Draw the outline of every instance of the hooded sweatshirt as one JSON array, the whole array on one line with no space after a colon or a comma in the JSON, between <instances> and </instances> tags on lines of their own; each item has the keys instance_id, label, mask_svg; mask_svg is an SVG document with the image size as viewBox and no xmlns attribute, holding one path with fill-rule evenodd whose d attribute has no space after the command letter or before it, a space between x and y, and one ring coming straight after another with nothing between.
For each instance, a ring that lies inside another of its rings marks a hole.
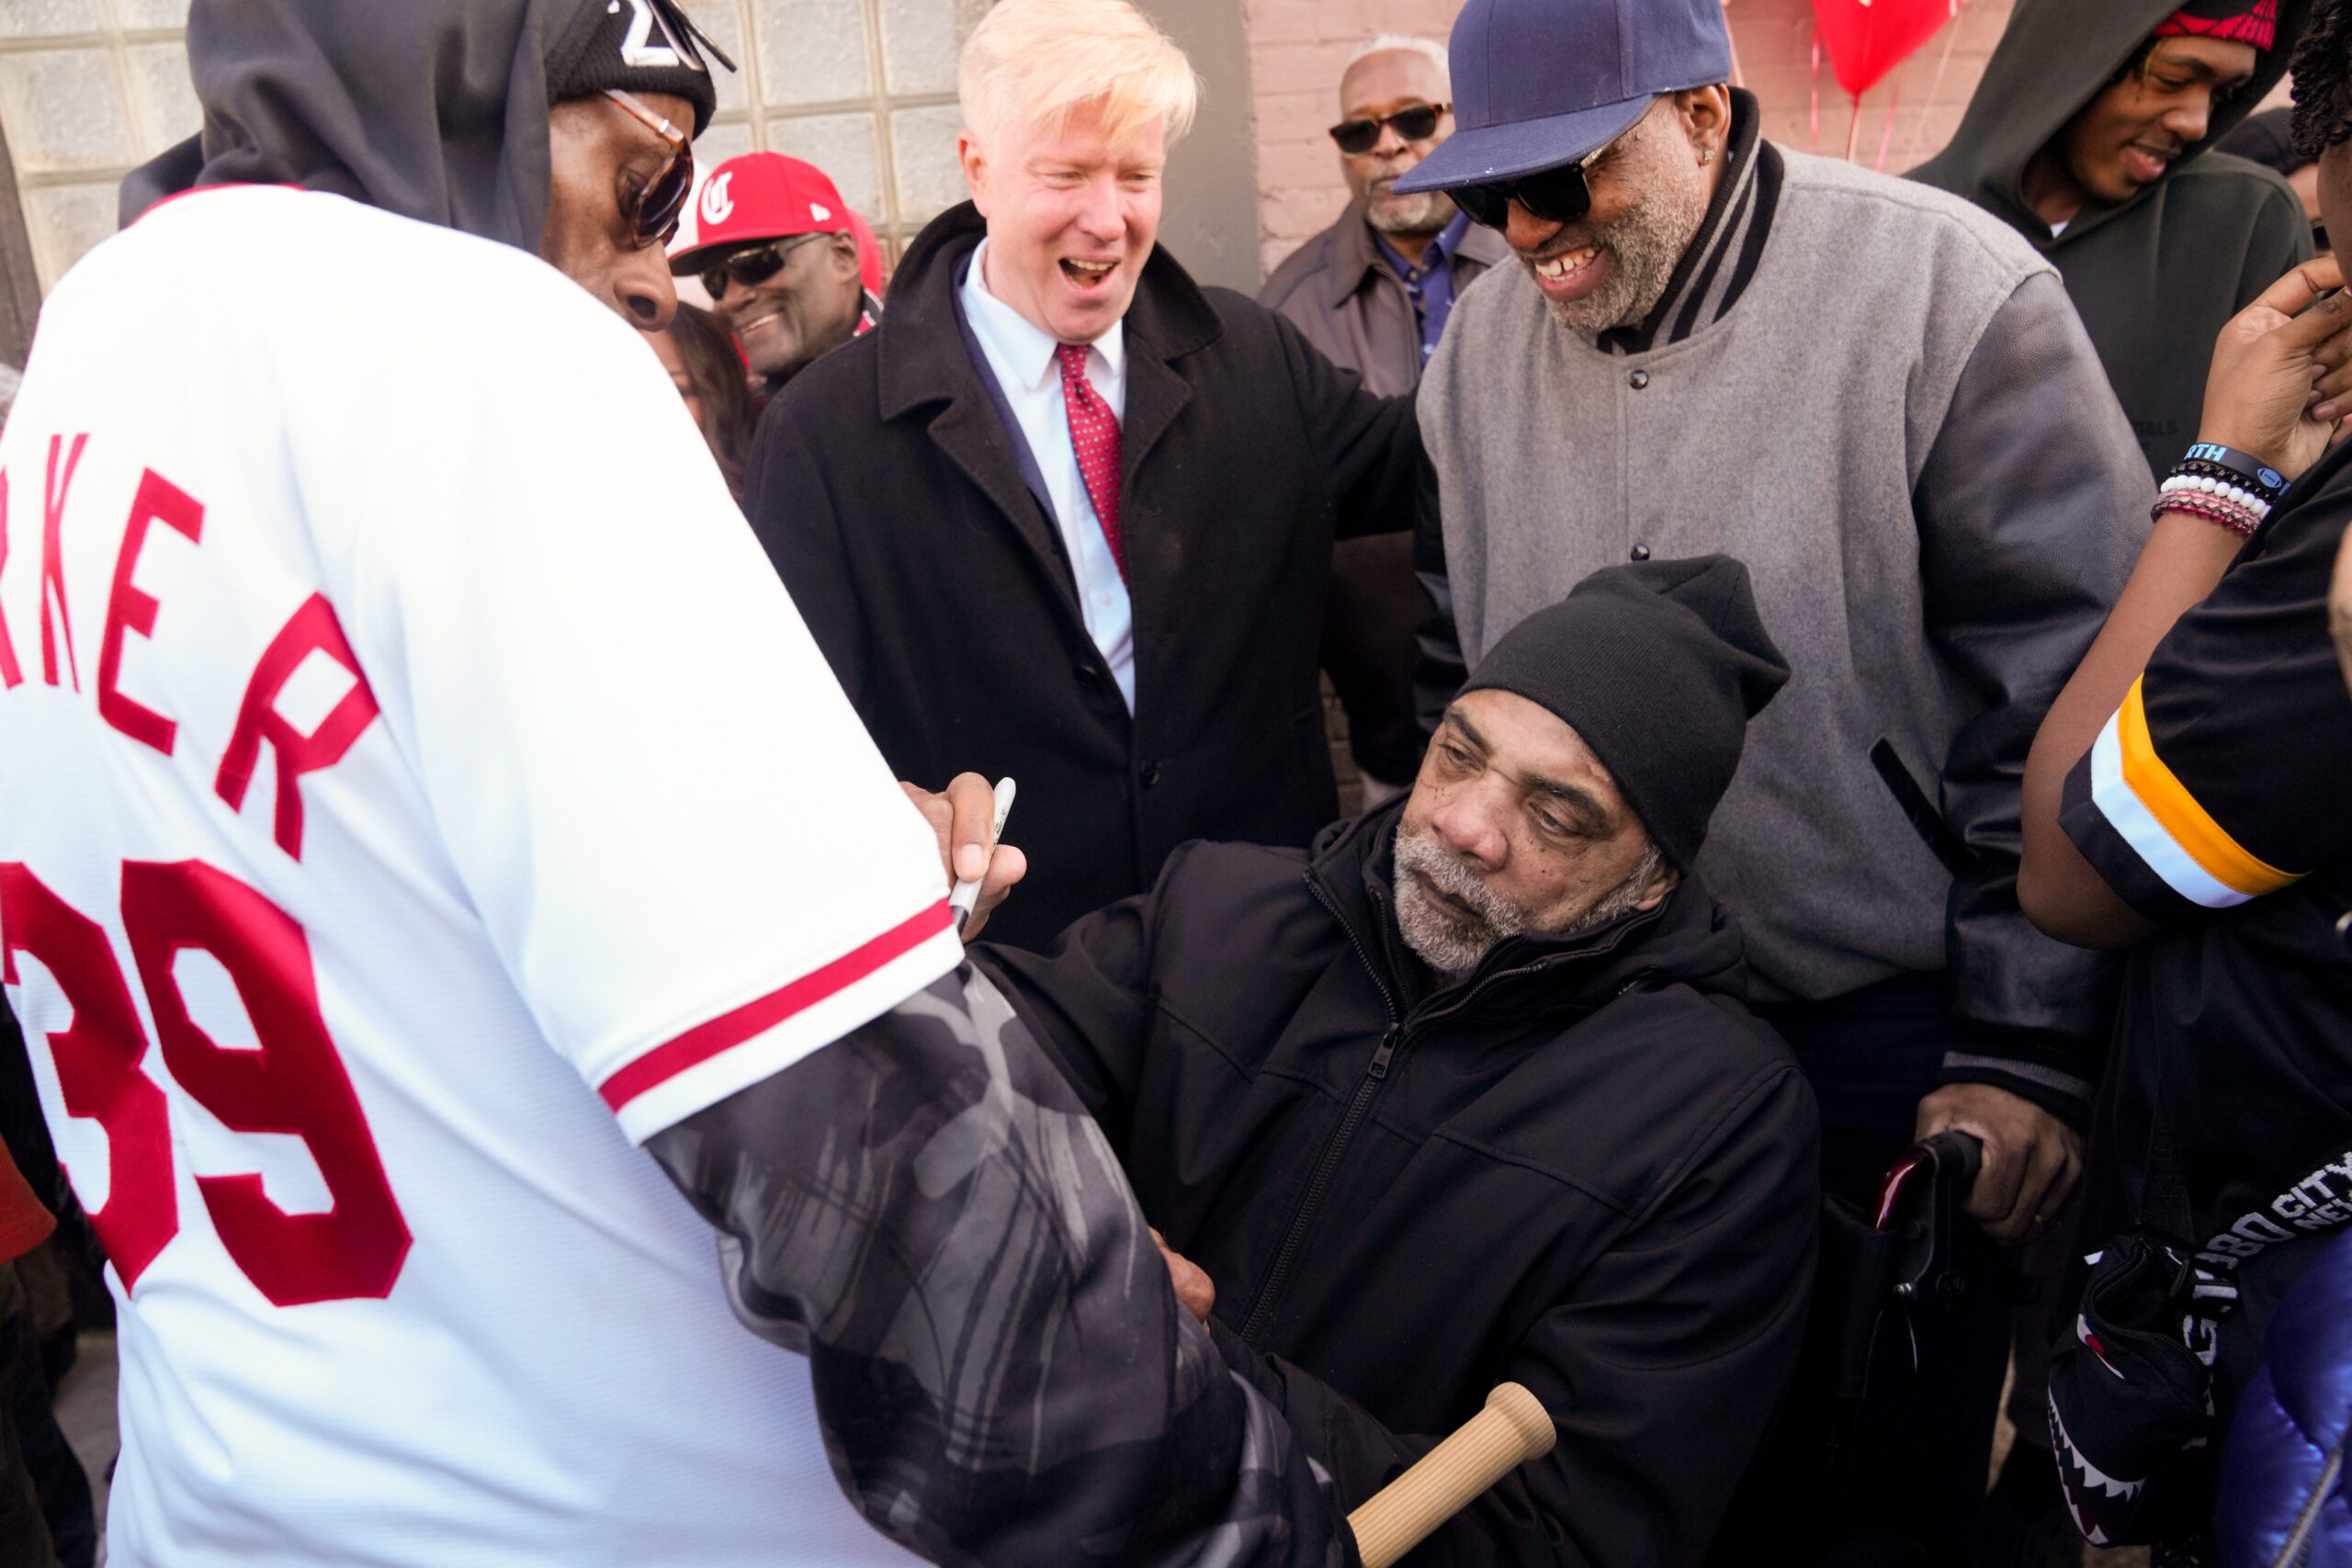
<instances>
[{"instance_id":1,"label":"hooded sweatshirt","mask_svg":"<svg viewBox=\"0 0 2352 1568\"><path fill-rule=\"evenodd\" d=\"M551 182L548 130L550 61L574 58L606 14L644 24L645 41L656 50L677 36L659 0L401 0L396 5L321 6L300 0L244 0L193 7L186 38L193 83L204 112L201 130L125 177L119 215L126 226L157 200L192 188L233 184L283 184L349 197L391 213L537 252ZM714 93L697 64L696 133L710 118ZM656 86L654 78L623 66L602 74L613 85Z\"/></svg>"},{"instance_id":2,"label":"hooded sweatshirt","mask_svg":"<svg viewBox=\"0 0 2352 1568\"><path fill-rule=\"evenodd\" d=\"M2021 186L2026 165L2113 79L2156 27L2178 8L2178 0L2020 0L1950 145L1909 176L1963 197L2009 222L2058 269L2153 471L2161 475L2195 442L2211 344L2225 321L2313 250L2301 203L2282 178L2253 163L2210 150L2278 84L2310 11L2310 0L2283 0L2275 47L2261 53L2253 80L2211 115L2206 136L2187 147L2165 176L2118 206L2088 205L2057 234L2025 202Z\"/></svg>"}]
</instances>

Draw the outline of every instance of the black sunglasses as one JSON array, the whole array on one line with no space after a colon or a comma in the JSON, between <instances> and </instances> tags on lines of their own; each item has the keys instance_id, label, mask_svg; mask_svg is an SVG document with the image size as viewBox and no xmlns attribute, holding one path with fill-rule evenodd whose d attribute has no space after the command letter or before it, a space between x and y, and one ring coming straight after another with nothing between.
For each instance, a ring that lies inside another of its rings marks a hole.
<instances>
[{"instance_id":1,"label":"black sunglasses","mask_svg":"<svg viewBox=\"0 0 2352 1568\"><path fill-rule=\"evenodd\" d=\"M781 270L789 253L808 243L830 237L827 232L818 231L774 241L739 251L706 268L698 276L714 304L722 299L729 283L749 288L765 281Z\"/></svg>"},{"instance_id":2,"label":"black sunglasses","mask_svg":"<svg viewBox=\"0 0 2352 1568\"><path fill-rule=\"evenodd\" d=\"M1351 118L1330 128L1329 132L1343 154L1357 155L1371 152L1379 142L1383 127L1393 128L1405 142L1423 141L1435 134L1441 118L1451 109L1451 104L1415 106L1385 117Z\"/></svg>"},{"instance_id":3,"label":"black sunglasses","mask_svg":"<svg viewBox=\"0 0 2352 1568\"><path fill-rule=\"evenodd\" d=\"M1580 219L1590 209L1591 197L1584 163L1563 165L1510 180L1466 186L1450 191L1456 204L1476 223L1498 231L1508 228L1510 204L1515 200L1538 220L1566 223Z\"/></svg>"},{"instance_id":4,"label":"black sunglasses","mask_svg":"<svg viewBox=\"0 0 2352 1568\"><path fill-rule=\"evenodd\" d=\"M687 134L622 89L606 89L605 96L662 139L668 152L664 161L646 183L622 198L621 214L630 226L632 248L639 250L667 243L673 233L695 181L695 166Z\"/></svg>"},{"instance_id":5,"label":"black sunglasses","mask_svg":"<svg viewBox=\"0 0 2352 1568\"><path fill-rule=\"evenodd\" d=\"M1474 222L1499 231L1508 227L1508 209L1514 200L1539 220L1559 223L1572 222L1583 217L1592 206L1588 171L1623 138L1614 139L1578 160L1511 179L1454 187L1448 193Z\"/></svg>"}]
</instances>

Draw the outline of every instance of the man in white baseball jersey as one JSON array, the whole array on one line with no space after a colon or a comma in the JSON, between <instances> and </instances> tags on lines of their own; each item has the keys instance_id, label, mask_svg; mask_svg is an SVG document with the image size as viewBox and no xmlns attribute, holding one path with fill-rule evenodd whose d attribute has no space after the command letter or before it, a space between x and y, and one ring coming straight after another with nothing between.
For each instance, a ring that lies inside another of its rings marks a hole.
<instances>
[{"instance_id":1,"label":"man in white baseball jersey","mask_svg":"<svg viewBox=\"0 0 2352 1568\"><path fill-rule=\"evenodd\" d=\"M126 185L130 224L61 282L0 450L0 955L61 1152L107 1250L121 1322L123 1448L109 1526L117 1564L853 1564L898 1561L1337 1564L1353 1557L1323 1479L1182 1310L1105 1143L993 990L962 966L933 841L854 719L634 326L660 326L673 306L660 243L692 178L685 132L712 113L710 80L671 0L404 0L391 6L196 0L187 34L205 132Z\"/></svg>"}]
</instances>

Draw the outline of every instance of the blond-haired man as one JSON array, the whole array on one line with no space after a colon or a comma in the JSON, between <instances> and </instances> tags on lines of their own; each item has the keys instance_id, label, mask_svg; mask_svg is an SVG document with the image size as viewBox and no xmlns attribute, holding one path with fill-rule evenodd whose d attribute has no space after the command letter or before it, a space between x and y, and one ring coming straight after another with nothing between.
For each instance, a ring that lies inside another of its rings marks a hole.
<instances>
[{"instance_id":1,"label":"blond-haired man","mask_svg":"<svg viewBox=\"0 0 2352 1568\"><path fill-rule=\"evenodd\" d=\"M1315 670L1333 536L1408 528L1421 461L1409 404L1374 398L1281 319L1238 294L1199 286L1157 244L1166 152L1192 121L1198 86L1183 54L1125 0L1002 0L970 38L959 78L967 125L958 146L973 199L935 220L904 257L882 328L810 368L770 406L756 440L746 511L862 716L901 778L935 782L967 768L1018 777L1029 880L991 925L991 937L1035 946L1085 912L1143 890L1175 845L1198 837L1304 845L1336 810Z\"/></svg>"}]
</instances>

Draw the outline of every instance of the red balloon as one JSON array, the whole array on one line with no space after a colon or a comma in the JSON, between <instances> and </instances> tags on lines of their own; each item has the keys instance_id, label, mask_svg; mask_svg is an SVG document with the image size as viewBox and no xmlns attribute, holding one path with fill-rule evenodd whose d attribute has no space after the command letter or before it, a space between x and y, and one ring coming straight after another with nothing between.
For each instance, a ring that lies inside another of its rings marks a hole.
<instances>
[{"instance_id":1,"label":"red balloon","mask_svg":"<svg viewBox=\"0 0 2352 1568\"><path fill-rule=\"evenodd\" d=\"M1951 19L1958 7L1951 0L1813 0L1818 35L1829 55L1838 82L1852 97L1859 98Z\"/></svg>"}]
</instances>

